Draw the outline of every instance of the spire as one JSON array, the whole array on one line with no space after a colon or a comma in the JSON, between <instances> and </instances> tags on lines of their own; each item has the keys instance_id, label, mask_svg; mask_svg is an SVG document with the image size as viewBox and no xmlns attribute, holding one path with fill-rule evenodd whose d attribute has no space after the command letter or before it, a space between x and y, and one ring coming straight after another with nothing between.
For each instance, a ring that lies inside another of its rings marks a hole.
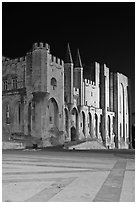
<instances>
[{"instance_id":1,"label":"spire","mask_svg":"<svg viewBox=\"0 0 137 204\"><path fill-rule=\"evenodd\" d=\"M70 49L69 42L68 45L65 59L65 63L73 63L72 58L71 52Z\"/></svg>"},{"instance_id":2,"label":"spire","mask_svg":"<svg viewBox=\"0 0 137 204\"><path fill-rule=\"evenodd\" d=\"M79 68L77 67L82 68L82 64L80 55L79 50L78 48L77 50L77 54L75 63L75 67L77 68Z\"/></svg>"}]
</instances>

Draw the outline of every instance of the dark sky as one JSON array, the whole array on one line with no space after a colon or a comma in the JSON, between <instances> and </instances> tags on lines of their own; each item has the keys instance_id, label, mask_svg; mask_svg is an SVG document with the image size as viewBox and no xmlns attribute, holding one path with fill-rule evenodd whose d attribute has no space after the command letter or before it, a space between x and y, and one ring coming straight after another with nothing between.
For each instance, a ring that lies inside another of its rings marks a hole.
<instances>
[{"instance_id":1,"label":"dark sky","mask_svg":"<svg viewBox=\"0 0 137 204\"><path fill-rule=\"evenodd\" d=\"M11 3L2 3L2 51L4 56L14 58L24 56L26 52L30 50L34 42L45 42L50 44L52 54L64 60L67 43L69 42L74 61L75 61L76 49L79 47L83 65L95 61L102 63L106 63L110 70L115 72L117 71L122 73L131 78L132 86L132 96L133 110L134 112L135 72L135 3L131 2L129 3L125 2L121 3L102 3L98 2L94 3L92 2L84 3L80 2L76 3L60 3L47 3L49 2L41 3Z\"/></svg>"}]
</instances>

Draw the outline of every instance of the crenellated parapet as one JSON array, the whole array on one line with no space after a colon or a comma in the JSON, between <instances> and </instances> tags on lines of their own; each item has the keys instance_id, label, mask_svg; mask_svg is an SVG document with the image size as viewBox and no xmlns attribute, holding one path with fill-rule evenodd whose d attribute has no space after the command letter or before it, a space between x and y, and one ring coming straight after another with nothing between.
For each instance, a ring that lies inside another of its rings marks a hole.
<instances>
[{"instance_id":1,"label":"crenellated parapet","mask_svg":"<svg viewBox=\"0 0 137 204\"><path fill-rule=\"evenodd\" d=\"M2 59L2 61L3 65L8 66L9 65L10 66L20 63L22 63L26 61L26 57L24 56L25 57L21 57L13 59L8 58L3 56Z\"/></svg>"},{"instance_id":2,"label":"crenellated parapet","mask_svg":"<svg viewBox=\"0 0 137 204\"><path fill-rule=\"evenodd\" d=\"M89 85L95 86L95 82L88 79L84 79L84 82L86 86L91 86Z\"/></svg>"},{"instance_id":3,"label":"crenellated parapet","mask_svg":"<svg viewBox=\"0 0 137 204\"><path fill-rule=\"evenodd\" d=\"M55 65L64 66L64 61L59 58L56 57L51 54L50 55L50 59L51 63L50 64L51 66Z\"/></svg>"},{"instance_id":4,"label":"crenellated parapet","mask_svg":"<svg viewBox=\"0 0 137 204\"><path fill-rule=\"evenodd\" d=\"M38 43L37 41L36 43L34 43L32 47L32 51L36 50L37 49L46 49L50 54L50 48L49 44L41 42Z\"/></svg>"},{"instance_id":5,"label":"crenellated parapet","mask_svg":"<svg viewBox=\"0 0 137 204\"><path fill-rule=\"evenodd\" d=\"M32 47L32 51L38 50L41 49L46 50L49 55L50 60L50 64L51 66L56 65L57 68L57 64L59 66L64 66L64 61L59 58L56 57L51 54L50 53L50 45L46 43L41 42L37 43L39 42L35 43L34 43Z\"/></svg>"}]
</instances>

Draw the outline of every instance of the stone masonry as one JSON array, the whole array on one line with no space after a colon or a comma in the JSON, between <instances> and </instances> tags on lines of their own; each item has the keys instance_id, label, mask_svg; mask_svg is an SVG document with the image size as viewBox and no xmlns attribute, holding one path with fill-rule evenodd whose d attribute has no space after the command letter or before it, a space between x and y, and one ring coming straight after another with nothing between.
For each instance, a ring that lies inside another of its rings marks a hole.
<instances>
[{"instance_id":1,"label":"stone masonry","mask_svg":"<svg viewBox=\"0 0 137 204\"><path fill-rule=\"evenodd\" d=\"M2 89L2 99L3 141L18 140L24 142L29 141L33 144L36 143L42 147L59 145L70 141L95 140L99 142L104 146L108 148L130 148L130 125L129 101L128 103L129 95L128 78L120 73L112 73L106 65L107 64L92 63L90 68L93 81L83 78L83 67L79 51L77 53L77 57L75 63L73 62L70 48L68 44L66 58L64 61L53 56L50 51L50 47L48 44L40 43L35 43L30 52L27 53L26 56L18 59L10 59L6 57L1 58L3 67L2 72L2 78L3 82Z\"/></svg>"}]
</instances>

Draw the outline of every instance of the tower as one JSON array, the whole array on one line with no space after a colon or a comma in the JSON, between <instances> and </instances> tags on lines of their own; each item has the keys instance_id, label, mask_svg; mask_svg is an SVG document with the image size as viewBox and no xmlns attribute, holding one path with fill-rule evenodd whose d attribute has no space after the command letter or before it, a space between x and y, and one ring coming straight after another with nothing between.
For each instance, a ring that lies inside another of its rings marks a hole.
<instances>
[{"instance_id":1,"label":"tower","mask_svg":"<svg viewBox=\"0 0 137 204\"><path fill-rule=\"evenodd\" d=\"M74 66L73 64L72 57L69 44L68 43L67 50L65 59L64 70L64 90L65 102L69 103L73 103L73 66Z\"/></svg>"},{"instance_id":2,"label":"tower","mask_svg":"<svg viewBox=\"0 0 137 204\"><path fill-rule=\"evenodd\" d=\"M77 53L75 64L74 73L74 87L78 88L79 90L79 104L77 105L84 105L83 102L83 69L80 55L79 50L78 48Z\"/></svg>"},{"instance_id":3,"label":"tower","mask_svg":"<svg viewBox=\"0 0 137 204\"><path fill-rule=\"evenodd\" d=\"M102 110L103 117L102 118L101 124L102 138L105 145L106 145L107 131L107 109L109 101L107 100L109 99L108 96L108 75L109 69L105 66L107 65L103 64L101 65L100 74L100 107Z\"/></svg>"},{"instance_id":4,"label":"tower","mask_svg":"<svg viewBox=\"0 0 137 204\"><path fill-rule=\"evenodd\" d=\"M28 105L28 109L33 109L35 113L36 117L28 113L28 120L29 132L32 136L45 138L51 128L56 128L60 131L64 130L63 121L63 112L62 107L64 103L64 62L60 59L50 54L50 49L48 44L39 43L35 43L31 53L27 54L27 58L26 65L27 63L26 85ZM33 111L29 111L32 113Z\"/></svg>"}]
</instances>

